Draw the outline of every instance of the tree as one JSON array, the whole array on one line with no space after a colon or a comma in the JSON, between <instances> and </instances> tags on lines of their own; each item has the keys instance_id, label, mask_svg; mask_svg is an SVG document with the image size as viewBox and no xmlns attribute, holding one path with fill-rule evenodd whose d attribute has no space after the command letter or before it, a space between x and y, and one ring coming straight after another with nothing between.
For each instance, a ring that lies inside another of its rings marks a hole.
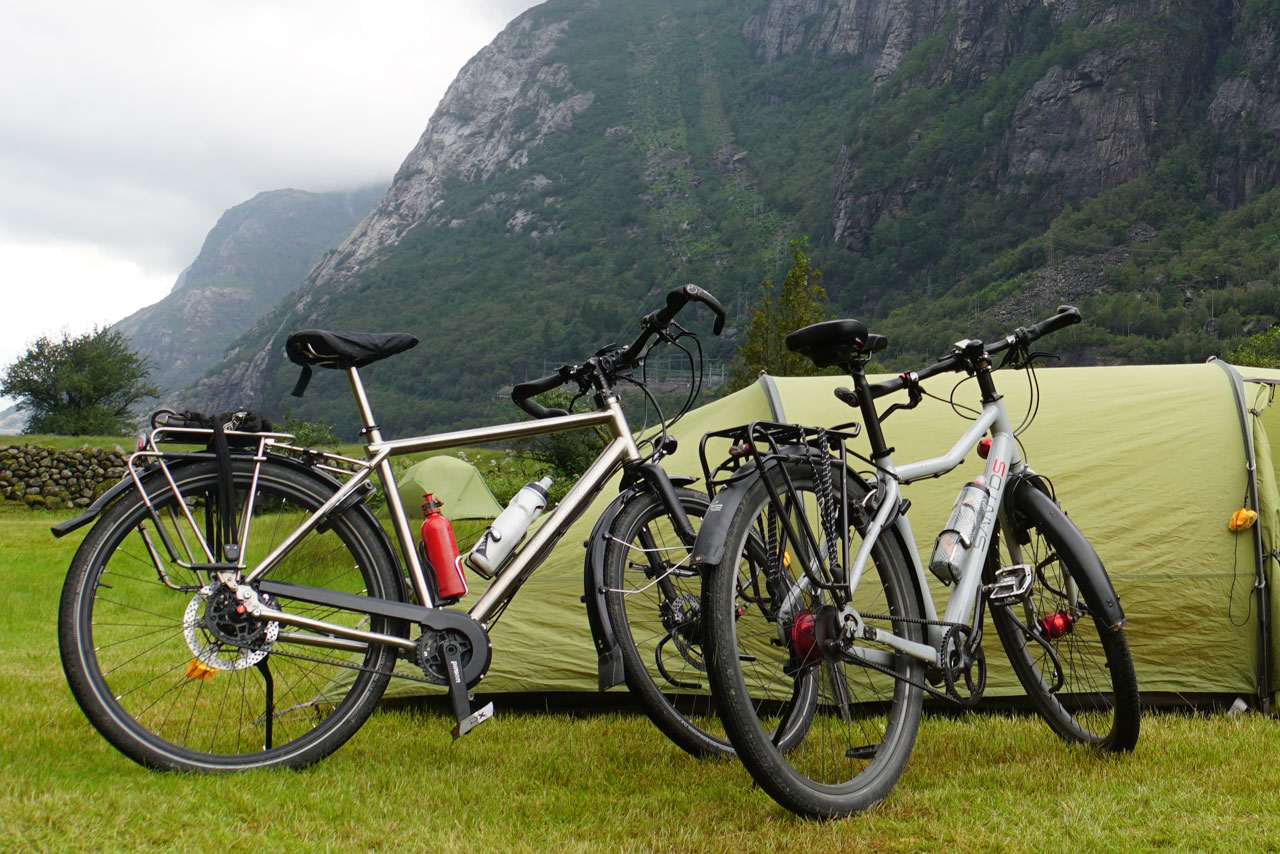
<instances>
[{"instance_id":1,"label":"tree","mask_svg":"<svg viewBox=\"0 0 1280 854\"><path fill-rule=\"evenodd\" d=\"M1280 326L1275 326L1266 332L1253 335L1244 342L1241 346L1228 356L1227 360L1235 365L1254 367L1280 367Z\"/></svg>"},{"instance_id":2,"label":"tree","mask_svg":"<svg viewBox=\"0 0 1280 854\"><path fill-rule=\"evenodd\" d=\"M127 338L121 332L96 328L92 331L76 337L65 331L59 342L42 335L23 356L6 368L0 381L0 393L18 399L18 409L31 412L25 432L67 435L113 435L128 432L132 407L146 398L157 396L160 390L148 381L150 368L146 361L131 351Z\"/></svg>"},{"instance_id":3,"label":"tree","mask_svg":"<svg viewBox=\"0 0 1280 854\"><path fill-rule=\"evenodd\" d=\"M741 389L754 382L762 370L775 375L794 376L818 375L825 373L805 357L787 350L785 343L785 334L830 317L824 306L826 293L819 283L822 271L812 268L807 253L808 245L807 238L790 241L793 264L776 296L775 286L768 278L762 281L763 296L758 305L750 308L743 343L738 349L738 357L733 365L727 387L729 391Z\"/></svg>"}]
</instances>

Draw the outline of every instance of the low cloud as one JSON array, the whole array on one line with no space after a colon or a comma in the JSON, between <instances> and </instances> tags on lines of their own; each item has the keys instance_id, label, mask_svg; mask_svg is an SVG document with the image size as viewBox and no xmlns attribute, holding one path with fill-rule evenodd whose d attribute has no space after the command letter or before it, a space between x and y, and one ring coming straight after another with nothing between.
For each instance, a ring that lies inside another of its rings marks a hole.
<instances>
[{"instance_id":1,"label":"low cloud","mask_svg":"<svg viewBox=\"0 0 1280 854\"><path fill-rule=\"evenodd\" d=\"M198 252L202 239L223 211L261 191L289 187L322 192L387 182L422 132L432 111L461 66L532 2L522 0L372 0L359 4L329 0L129 0L14 0L7 3L0 41L0 262L0 287L7 296L24 287L38 295L46 311L0 322L0 367L41 333L119 319L160 296Z\"/></svg>"}]
</instances>

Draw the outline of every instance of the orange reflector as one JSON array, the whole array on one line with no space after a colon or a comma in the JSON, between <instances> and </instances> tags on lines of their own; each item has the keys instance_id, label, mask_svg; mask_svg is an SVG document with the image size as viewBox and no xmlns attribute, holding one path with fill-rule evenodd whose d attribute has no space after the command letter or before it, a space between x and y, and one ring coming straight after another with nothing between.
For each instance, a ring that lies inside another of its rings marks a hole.
<instances>
[{"instance_id":1,"label":"orange reflector","mask_svg":"<svg viewBox=\"0 0 1280 854\"><path fill-rule=\"evenodd\" d=\"M784 551L782 558L782 566L785 568L789 568L791 565L791 560L789 552Z\"/></svg>"},{"instance_id":2,"label":"orange reflector","mask_svg":"<svg viewBox=\"0 0 1280 854\"><path fill-rule=\"evenodd\" d=\"M186 673L186 678L193 679L208 680L216 674L217 670L209 667L197 659L193 659L188 666Z\"/></svg>"},{"instance_id":3,"label":"orange reflector","mask_svg":"<svg viewBox=\"0 0 1280 854\"><path fill-rule=\"evenodd\" d=\"M1236 532L1247 529L1255 523L1258 517L1257 511L1245 508L1234 512L1228 523L1229 531Z\"/></svg>"}]
</instances>

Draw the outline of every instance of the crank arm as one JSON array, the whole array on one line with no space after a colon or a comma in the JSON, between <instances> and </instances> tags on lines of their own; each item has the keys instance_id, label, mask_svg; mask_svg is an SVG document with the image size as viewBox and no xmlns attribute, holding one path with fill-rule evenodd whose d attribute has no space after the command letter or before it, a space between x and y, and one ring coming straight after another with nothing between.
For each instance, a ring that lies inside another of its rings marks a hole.
<instances>
[{"instance_id":1,"label":"crank arm","mask_svg":"<svg viewBox=\"0 0 1280 854\"><path fill-rule=\"evenodd\" d=\"M444 643L441 650L444 656L449 683L448 687L450 700L458 724L451 730L454 740L466 734L480 724L492 717L494 713L492 701L472 714L461 661L461 649L457 643L451 640Z\"/></svg>"}]
</instances>

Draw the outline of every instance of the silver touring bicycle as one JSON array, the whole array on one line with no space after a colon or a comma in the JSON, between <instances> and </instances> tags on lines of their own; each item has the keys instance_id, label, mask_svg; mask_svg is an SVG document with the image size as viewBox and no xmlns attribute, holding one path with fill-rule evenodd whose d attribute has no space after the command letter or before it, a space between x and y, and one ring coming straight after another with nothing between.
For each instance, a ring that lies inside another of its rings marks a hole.
<instances>
[{"instance_id":1,"label":"silver touring bicycle","mask_svg":"<svg viewBox=\"0 0 1280 854\"><path fill-rule=\"evenodd\" d=\"M72 692L89 720L113 746L143 765L161 769L204 771L306 765L343 745L371 714L400 660L411 664L393 674L445 687L456 718L455 738L492 716L492 703L473 709L473 693L491 664L489 630L520 587L614 475L621 472L621 492L603 513L587 543L583 597L599 657L601 689L626 681L661 730L696 755L732 752L710 706L700 645L700 583L688 560L707 498L687 488L692 478L668 477L660 462L675 446L662 425L638 443L614 386L637 385L655 409L641 369L651 348L662 341L689 355L692 403L700 383L701 354L696 336L673 320L690 301L713 310L715 335L724 327L724 310L708 292L689 284L669 293L663 307L643 317L641 334L628 346L608 345L583 362L515 387L511 396L534 420L413 438L384 439L360 379L359 368L415 346L411 335L305 331L289 336L287 354L304 369L295 394L301 394L314 366L345 370L359 413L368 456L358 460L298 446L248 412L216 417L158 412L124 479L78 517L53 527L58 537L94 522L75 555L63 589L59 618L60 655ZM608 433L603 450L536 530L489 529L487 560L475 561L492 581L468 610L451 606L462 557L455 552L434 566L407 519L392 478L391 456L512 440L588 427ZM532 396L567 384L591 402L589 411L573 413L539 404ZM382 484L393 530L389 536L367 505L375 474ZM171 443L206 445L186 452ZM693 704L671 697L693 692Z\"/></svg>"},{"instance_id":2,"label":"silver touring bicycle","mask_svg":"<svg viewBox=\"0 0 1280 854\"><path fill-rule=\"evenodd\" d=\"M835 396L858 412L861 421L826 429L760 422L706 435L700 452L711 501L696 541L694 560L704 574L703 637L709 680L730 741L760 787L788 809L814 818L847 815L883 800L901 775L915 741L924 696L969 706L983 698L987 672L983 641L987 615L1030 702L1058 736L1105 751L1130 751L1139 737L1139 697L1120 602L1094 549L1059 507L1050 480L1029 468L1017 434L1035 417L1034 341L1081 319L1077 309L1063 305L1054 316L991 343L963 339L930 366L873 385L865 375L865 363L888 343L854 319L827 321L792 332L786 344L823 367L837 366L852 377L853 387L838 389ZM890 414L919 404L931 376L964 373L980 399L980 409L967 409L971 422L942 456L909 463L895 461L884 427ZM983 474L964 486L928 560L917 554L902 487L952 471L975 449L986 460ZM1013 427L993 378L999 353L1001 366L1027 370L1033 404L1020 428ZM929 571L951 587L945 609L940 614L929 591ZM903 391L908 399L879 412L875 400ZM864 429L868 454L855 452L853 441Z\"/></svg>"}]
</instances>

